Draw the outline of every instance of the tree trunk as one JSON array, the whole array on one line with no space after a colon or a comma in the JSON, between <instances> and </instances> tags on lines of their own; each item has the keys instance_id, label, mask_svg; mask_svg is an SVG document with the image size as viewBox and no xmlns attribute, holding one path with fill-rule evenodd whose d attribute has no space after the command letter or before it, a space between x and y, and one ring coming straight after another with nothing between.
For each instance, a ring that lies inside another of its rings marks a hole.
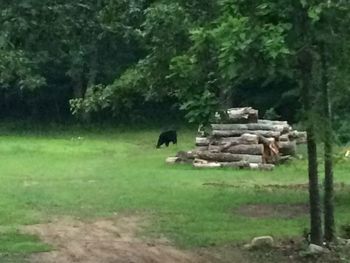
<instances>
[{"instance_id":1,"label":"tree trunk","mask_svg":"<svg viewBox=\"0 0 350 263\"><path fill-rule=\"evenodd\" d=\"M244 161L250 163L263 163L263 159L262 156L254 155L239 154L223 153L215 153L207 151L208 152L198 152L197 154L199 158L204 160L218 162L235 162Z\"/></svg>"},{"instance_id":2,"label":"tree trunk","mask_svg":"<svg viewBox=\"0 0 350 263\"><path fill-rule=\"evenodd\" d=\"M194 152L208 151L209 147L210 146L196 146L194 150Z\"/></svg>"},{"instance_id":3,"label":"tree trunk","mask_svg":"<svg viewBox=\"0 0 350 263\"><path fill-rule=\"evenodd\" d=\"M321 220L320 197L318 185L318 173L317 150L317 146L313 127L307 128L308 137L307 141L308 157L309 182L310 207L311 223L311 241L313 244L322 245L322 230L321 226L322 224Z\"/></svg>"},{"instance_id":4,"label":"tree trunk","mask_svg":"<svg viewBox=\"0 0 350 263\"><path fill-rule=\"evenodd\" d=\"M263 144L264 146L264 151L263 158L264 156L264 161L270 164L274 164L278 162L279 152L278 146L275 138L266 138L260 135L259 138L259 143Z\"/></svg>"},{"instance_id":5,"label":"tree trunk","mask_svg":"<svg viewBox=\"0 0 350 263\"><path fill-rule=\"evenodd\" d=\"M210 142L209 138L203 137L196 137L196 146L207 146L211 143Z\"/></svg>"},{"instance_id":6,"label":"tree trunk","mask_svg":"<svg viewBox=\"0 0 350 263\"><path fill-rule=\"evenodd\" d=\"M289 137L291 140L295 140L297 144L303 144L307 142L307 133L305 132L293 131L289 133Z\"/></svg>"},{"instance_id":7,"label":"tree trunk","mask_svg":"<svg viewBox=\"0 0 350 263\"><path fill-rule=\"evenodd\" d=\"M282 142L290 142L290 139L289 136L290 138L289 134L284 134L280 136L279 141Z\"/></svg>"},{"instance_id":8,"label":"tree trunk","mask_svg":"<svg viewBox=\"0 0 350 263\"><path fill-rule=\"evenodd\" d=\"M95 47L94 50L91 55L89 66L88 78L87 87L91 87L95 85L98 72L98 49L96 41L95 40L94 47Z\"/></svg>"},{"instance_id":9,"label":"tree trunk","mask_svg":"<svg viewBox=\"0 0 350 263\"><path fill-rule=\"evenodd\" d=\"M294 141L290 141L286 142L282 141L278 143L278 148L281 155L284 156L290 155L291 156L296 156L297 150L296 142Z\"/></svg>"},{"instance_id":10,"label":"tree trunk","mask_svg":"<svg viewBox=\"0 0 350 263\"><path fill-rule=\"evenodd\" d=\"M240 136L244 134L248 134L259 135L266 137L279 138L281 134L282 133L277 131L259 130L214 130L213 129L212 134L214 137L231 137Z\"/></svg>"},{"instance_id":11,"label":"tree trunk","mask_svg":"<svg viewBox=\"0 0 350 263\"><path fill-rule=\"evenodd\" d=\"M221 167L228 168L235 168L239 169L248 168L254 170L265 170L269 171L273 170L275 166L271 164L265 164L249 163L244 161L230 162L208 162L204 160L196 160L193 164L194 167L199 168L217 168Z\"/></svg>"},{"instance_id":12,"label":"tree trunk","mask_svg":"<svg viewBox=\"0 0 350 263\"><path fill-rule=\"evenodd\" d=\"M289 126L288 122L286 121L280 121L272 120L260 119L259 118L258 123L263 124L278 125L284 125Z\"/></svg>"},{"instance_id":13,"label":"tree trunk","mask_svg":"<svg viewBox=\"0 0 350 263\"><path fill-rule=\"evenodd\" d=\"M315 128L312 116L313 109L312 104L312 77L313 57L312 52L309 47L305 47L303 51L299 55L299 67L301 75L301 94L304 110L304 114L306 115L307 127L307 140L308 162L309 190L310 213L311 237L311 243L318 245L322 245L322 225L321 220L320 197L318 185L318 174L317 151L317 147L315 135ZM308 35L308 27L306 27L303 33ZM303 19L308 20L308 17ZM303 15L307 17L307 14Z\"/></svg>"},{"instance_id":14,"label":"tree trunk","mask_svg":"<svg viewBox=\"0 0 350 263\"><path fill-rule=\"evenodd\" d=\"M210 145L209 147L209 151L214 152L223 152L235 154L239 154L258 155L263 155L264 153L264 145L260 144L244 145L245 144L240 145L236 145L226 144L228 145L220 146L214 146Z\"/></svg>"},{"instance_id":15,"label":"tree trunk","mask_svg":"<svg viewBox=\"0 0 350 263\"><path fill-rule=\"evenodd\" d=\"M214 162L210 162L203 160L195 160L195 162L193 164L194 167L199 168L216 168L221 167L240 168L247 168L249 167L249 163L248 162L240 161L226 163Z\"/></svg>"},{"instance_id":16,"label":"tree trunk","mask_svg":"<svg viewBox=\"0 0 350 263\"><path fill-rule=\"evenodd\" d=\"M265 170L269 171L273 170L275 166L272 164L262 164L243 162L231 162L229 163L221 163L221 167L241 168L248 168L254 170Z\"/></svg>"},{"instance_id":17,"label":"tree trunk","mask_svg":"<svg viewBox=\"0 0 350 263\"><path fill-rule=\"evenodd\" d=\"M232 104L232 90L222 89L221 88L219 96L220 104L225 109L231 108Z\"/></svg>"},{"instance_id":18,"label":"tree trunk","mask_svg":"<svg viewBox=\"0 0 350 263\"><path fill-rule=\"evenodd\" d=\"M334 205L334 202L333 162L332 155L333 157L333 146L332 119L331 108L329 98L329 88L328 69L325 45L321 45L321 64L322 68L321 72L322 78L322 89L323 109L324 121L325 119L324 128L324 156L325 174L324 189L325 193L324 198L324 237L327 242L333 242L335 235Z\"/></svg>"},{"instance_id":19,"label":"tree trunk","mask_svg":"<svg viewBox=\"0 0 350 263\"><path fill-rule=\"evenodd\" d=\"M238 137L231 137L213 138L214 139L210 140L210 144L213 145L223 146L224 145L231 144L231 146L245 144L245 145L258 144L259 142L258 137L257 135L249 134L243 134L242 136Z\"/></svg>"},{"instance_id":20,"label":"tree trunk","mask_svg":"<svg viewBox=\"0 0 350 263\"><path fill-rule=\"evenodd\" d=\"M215 117L216 121L220 122L221 123L256 123L258 119L258 111L250 107L247 107L243 108L233 108L226 110L226 116L221 116L218 112Z\"/></svg>"},{"instance_id":21,"label":"tree trunk","mask_svg":"<svg viewBox=\"0 0 350 263\"><path fill-rule=\"evenodd\" d=\"M220 163L214 162L203 162L199 161L201 162L195 162L193 163L193 167L198 168L218 168L222 167Z\"/></svg>"},{"instance_id":22,"label":"tree trunk","mask_svg":"<svg viewBox=\"0 0 350 263\"><path fill-rule=\"evenodd\" d=\"M84 94L84 90L83 79L82 74L77 74L76 78L73 79L73 94L74 98L83 98Z\"/></svg>"},{"instance_id":23,"label":"tree trunk","mask_svg":"<svg viewBox=\"0 0 350 263\"><path fill-rule=\"evenodd\" d=\"M262 123L249 123L247 124L213 124L211 125L213 130L257 130L274 131L283 132L285 133L290 131L290 127L287 123L287 125Z\"/></svg>"}]
</instances>

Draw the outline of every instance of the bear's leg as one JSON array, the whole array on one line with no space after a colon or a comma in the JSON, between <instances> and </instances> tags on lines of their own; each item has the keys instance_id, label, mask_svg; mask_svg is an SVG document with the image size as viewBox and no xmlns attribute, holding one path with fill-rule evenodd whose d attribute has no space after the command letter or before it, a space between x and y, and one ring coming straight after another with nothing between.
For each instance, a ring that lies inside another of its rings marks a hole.
<instances>
[{"instance_id":1,"label":"bear's leg","mask_svg":"<svg viewBox=\"0 0 350 263\"><path fill-rule=\"evenodd\" d=\"M170 146L169 145L169 141L165 142L166 147Z\"/></svg>"},{"instance_id":2,"label":"bear's leg","mask_svg":"<svg viewBox=\"0 0 350 263\"><path fill-rule=\"evenodd\" d=\"M177 144L177 135L176 131L174 131L173 136L173 144Z\"/></svg>"},{"instance_id":3,"label":"bear's leg","mask_svg":"<svg viewBox=\"0 0 350 263\"><path fill-rule=\"evenodd\" d=\"M160 148L163 143L163 140L161 136L160 136L158 140L156 148Z\"/></svg>"}]
</instances>

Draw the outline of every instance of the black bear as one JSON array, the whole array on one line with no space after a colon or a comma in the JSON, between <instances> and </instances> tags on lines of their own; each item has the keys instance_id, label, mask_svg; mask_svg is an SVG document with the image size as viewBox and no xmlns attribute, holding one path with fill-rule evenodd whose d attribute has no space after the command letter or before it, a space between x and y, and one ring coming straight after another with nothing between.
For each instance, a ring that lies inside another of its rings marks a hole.
<instances>
[{"instance_id":1,"label":"black bear","mask_svg":"<svg viewBox=\"0 0 350 263\"><path fill-rule=\"evenodd\" d=\"M177 134L176 130L168 130L163 132L159 135L159 137L158 142L156 147L159 148L164 144L168 147L171 141L173 144L177 144Z\"/></svg>"}]
</instances>

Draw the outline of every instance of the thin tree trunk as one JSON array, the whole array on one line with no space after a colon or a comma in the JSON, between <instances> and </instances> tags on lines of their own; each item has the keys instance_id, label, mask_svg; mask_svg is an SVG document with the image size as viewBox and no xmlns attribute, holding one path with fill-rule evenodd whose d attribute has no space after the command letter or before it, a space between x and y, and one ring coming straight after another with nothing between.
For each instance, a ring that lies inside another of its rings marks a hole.
<instances>
[{"instance_id":1,"label":"thin tree trunk","mask_svg":"<svg viewBox=\"0 0 350 263\"><path fill-rule=\"evenodd\" d=\"M323 44L321 47L322 84L323 112L325 121L324 126L325 131L324 134L324 156L325 174L324 189L325 193L324 198L324 229L325 233L324 237L327 242L333 242L335 235L334 205L334 193L333 158L332 160L333 150L332 123L332 119L331 108L329 98L329 88L328 69L326 53L325 47Z\"/></svg>"},{"instance_id":2,"label":"thin tree trunk","mask_svg":"<svg viewBox=\"0 0 350 263\"><path fill-rule=\"evenodd\" d=\"M311 50L307 49L299 55L299 65L301 73L302 97L304 109L307 119L307 139L308 161L309 190L310 214L311 236L311 243L318 245L322 245L322 224L321 220L320 197L318 182L318 171L317 152L317 148L314 123L312 117L312 86L312 77L313 57Z\"/></svg>"},{"instance_id":3,"label":"thin tree trunk","mask_svg":"<svg viewBox=\"0 0 350 263\"><path fill-rule=\"evenodd\" d=\"M80 74L78 74L73 80L73 94L74 98L83 98L84 94L84 90L83 83L82 75Z\"/></svg>"},{"instance_id":4,"label":"thin tree trunk","mask_svg":"<svg viewBox=\"0 0 350 263\"><path fill-rule=\"evenodd\" d=\"M95 40L93 47L94 45L94 50L91 55L89 67L88 80L87 86L90 87L95 85L98 72L98 48L97 43Z\"/></svg>"},{"instance_id":5,"label":"thin tree trunk","mask_svg":"<svg viewBox=\"0 0 350 263\"><path fill-rule=\"evenodd\" d=\"M232 104L232 91L225 90L221 89L220 92L219 96L220 104L225 110L231 108Z\"/></svg>"},{"instance_id":6,"label":"thin tree trunk","mask_svg":"<svg viewBox=\"0 0 350 263\"><path fill-rule=\"evenodd\" d=\"M321 219L320 196L318 182L318 173L317 150L317 146L314 131L314 127L309 127L307 130L308 135L307 144L308 153L309 187L310 213L311 219L311 243L319 245L322 245L322 227L321 229L322 224Z\"/></svg>"}]
</instances>

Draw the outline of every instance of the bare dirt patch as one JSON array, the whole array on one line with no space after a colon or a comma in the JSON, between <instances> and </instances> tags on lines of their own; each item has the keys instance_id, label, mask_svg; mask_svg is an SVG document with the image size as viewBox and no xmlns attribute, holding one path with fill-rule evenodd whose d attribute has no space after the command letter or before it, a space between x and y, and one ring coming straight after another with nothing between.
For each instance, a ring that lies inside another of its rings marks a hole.
<instances>
[{"instance_id":1,"label":"bare dirt patch","mask_svg":"<svg viewBox=\"0 0 350 263\"><path fill-rule=\"evenodd\" d=\"M66 218L49 223L25 227L22 231L40 236L44 242L51 244L56 249L50 252L36 254L30 257L28 262L35 263L243 263L255 263L288 262L292 263L309 262L332 263L338 262L345 254L332 253L324 258L316 258L312 259L300 257L300 253L302 247L300 242L288 241L280 244L274 248L263 250L250 251L242 249L242 245L236 244L204 248L200 248L194 251L182 251L172 246L168 240L144 240L137 237L137 233L145 221L138 217L128 216L126 217L99 220L92 222L84 222L79 220ZM0 255L0 262L24 262L15 259L7 261Z\"/></svg>"},{"instance_id":2,"label":"bare dirt patch","mask_svg":"<svg viewBox=\"0 0 350 263\"><path fill-rule=\"evenodd\" d=\"M137 231L139 230L142 220L136 217L123 217L123 218L100 220L93 222L84 222L72 219L61 219L51 223L28 226L24 229L25 232L37 235L45 242L52 245L55 250L45 253L36 254L31 257L31 262L36 263L123 263L171 263L173 262L186 263L209 262L197 254L188 252L181 251L175 248L166 240L143 240L136 237Z\"/></svg>"},{"instance_id":3,"label":"bare dirt patch","mask_svg":"<svg viewBox=\"0 0 350 263\"><path fill-rule=\"evenodd\" d=\"M250 204L248 205L244 205L235 210L234 212L247 217L256 218L278 218L287 219L299 217L307 215L309 211L309 206L305 204Z\"/></svg>"}]
</instances>

